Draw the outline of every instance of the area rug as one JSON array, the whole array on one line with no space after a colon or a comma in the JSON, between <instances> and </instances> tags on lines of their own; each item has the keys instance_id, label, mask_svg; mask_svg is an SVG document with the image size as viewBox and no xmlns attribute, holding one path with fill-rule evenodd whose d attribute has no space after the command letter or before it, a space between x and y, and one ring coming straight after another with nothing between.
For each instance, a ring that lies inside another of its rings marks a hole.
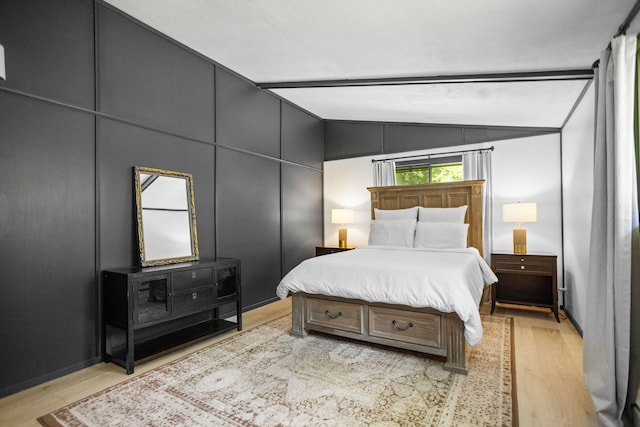
<instances>
[{"instance_id":1,"label":"area rug","mask_svg":"<svg viewBox=\"0 0 640 427\"><path fill-rule=\"evenodd\" d=\"M482 316L484 335L481 344L469 350L468 376L443 371L443 361L433 357L314 334L303 339L290 337L291 317L286 316L215 344L41 417L39 421L46 426L361 426L506 426L517 424L512 407L515 403L512 318L501 316Z\"/></svg>"}]
</instances>

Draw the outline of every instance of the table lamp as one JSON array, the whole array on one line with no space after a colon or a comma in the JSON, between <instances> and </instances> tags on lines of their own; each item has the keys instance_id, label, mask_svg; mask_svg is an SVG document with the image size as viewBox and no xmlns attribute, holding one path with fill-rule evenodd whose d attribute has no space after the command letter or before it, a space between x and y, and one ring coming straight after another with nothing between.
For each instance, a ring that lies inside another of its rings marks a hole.
<instances>
[{"instance_id":1,"label":"table lamp","mask_svg":"<svg viewBox=\"0 0 640 427\"><path fill-rule=\"evenodd\" d=\"M526 230L520 225L525 222L537 222L537 207L536 203L519 203L503 204L503 222L514 222L518 224L513 230L513 250L515 254L527 254L526 234Z\"/></svg>"},{"instance_id":2,"label":"table lamp","mask_svg":"<svg viewBox=\"0 0 640 427\"><path fill-rule=\"evenodd\" d=\"M334 224L344 225L353 223L353 210L349 209L332 209L331 216L331 223ZM347 248L347 229L341 226L338 233L338 246L341 248Z\"/></svg>"}]
</instances>

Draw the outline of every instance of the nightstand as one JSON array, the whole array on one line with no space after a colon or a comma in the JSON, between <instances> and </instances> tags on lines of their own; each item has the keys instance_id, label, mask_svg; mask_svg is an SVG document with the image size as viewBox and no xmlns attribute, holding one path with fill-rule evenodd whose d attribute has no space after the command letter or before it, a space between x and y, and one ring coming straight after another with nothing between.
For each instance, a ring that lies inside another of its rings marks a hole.
<instances>
[{"instance_id":1,"label":"nightstand","mask_svg":"<svg viewBox=\"0 0 640 427\"><path fill-rule=\"evenodd\" d=\"M316 246L316 256L326 255L329 254L346 251L351 250L356 248L354 246L350 246L345 248L341 248L337 246Z\"/></svg>"},{"instance_id":2,"label":"nightstand","mask_svg":"<svg viewBox=\"0 0 640 427\"><path fill-rule=\"evenodd\" d=\"M491 253L491 267L500 281L492 286L492 304L491 313L493 313L497 302L509 303L550 308L559 323L557 295L557 255L529 254L524 255L500 253Z\"/></svg>"}]
</instances>

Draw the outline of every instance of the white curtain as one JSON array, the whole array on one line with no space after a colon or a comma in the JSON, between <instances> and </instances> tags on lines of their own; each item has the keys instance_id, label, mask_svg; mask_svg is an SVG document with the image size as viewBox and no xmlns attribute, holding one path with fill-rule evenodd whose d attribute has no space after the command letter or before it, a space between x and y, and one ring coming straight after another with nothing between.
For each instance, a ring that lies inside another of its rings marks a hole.
<instances>
[{"instance_id":1,"label":"white curtain","mask_svg":"<svg viewBox=\"0 0 640 427\"><path fill-rule=\"evenodd\" d=\"M396 178L395 161L391 160L385 160L381 161L377 161L373 162L373 186L392 186L396 185Z\"/></svg>"},{"instance_id":2,"label":"white curtain","mask_svg":"<svg viewBox=\"0 0 640 427\"><path fill-rule=\"evenodd\" d=\"M631 300L632 288L638 289L638 277L632 270L633 264L637 264L638 214L634 129L634 94L636 37L620 36L611 42L611 51L605 51L601 56L598 73L594 78L597 92L596 123L594 158L594 188L589 268L587 286L586 317L583 336L584 354L584 377L596 412L602 424L608 426L623 426L623 410L629 397L635 398L637 384L636 380L629 381L633 371L631 353Z\"/></svg>"},{"instance_id":3,"label":"white curtain","mask_svg":"<svg viewBox=\"0 0 640 427\"><path fill-rule=\"evenodd\" d=\"M463 171L463 180L476 180L485 179L485 184L483 194L483 257L489 262L492 249L492 245L493 203L493 199L491 175L491 150L476 151L463 153L462 157Z\"/></svg>"}]
</instances>

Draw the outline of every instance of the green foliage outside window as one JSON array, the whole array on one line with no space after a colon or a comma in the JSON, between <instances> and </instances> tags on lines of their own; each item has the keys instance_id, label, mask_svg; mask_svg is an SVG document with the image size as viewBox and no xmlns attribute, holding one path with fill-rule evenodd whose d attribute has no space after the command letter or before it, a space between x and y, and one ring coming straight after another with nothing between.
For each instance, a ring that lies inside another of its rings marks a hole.
<instances>
[{"instance_id":1,"label":"green foliage outside window","mask_svg":"<svg viewBox=\"0 0 640 427\"><path fill-rule=\"evenodd\" d=\"M463 177L463 171L462 164L449 164L447 165L435 165L431 167L431 182L447 182L462 181Z\"/></svg>"},{"instance_id":2,"label":"green foliage outside window","mask_svg":"<svg viewBox=\"0 0 640 427\"><path fill-rule=\"evenodd\" d=\"M429 166L422 166L420 167L409 168L401 169L396 169L396 183L399 185L407 185L429 183Z\"/></svg>"},{"instance_id":3,"label":"green foliage outside window","mask_svg":"<svg viewBox=\"0 0 640 427\"><path fill-rule=\"evenodd\" d=\"M396 172L396 180L398 185L404 185L421 184L443 182L447 182L462 181L462 164L457 163L455 164L440 164L429 166L430 165L407 168L397 169Z\"/></svg>"}]
</instances>

